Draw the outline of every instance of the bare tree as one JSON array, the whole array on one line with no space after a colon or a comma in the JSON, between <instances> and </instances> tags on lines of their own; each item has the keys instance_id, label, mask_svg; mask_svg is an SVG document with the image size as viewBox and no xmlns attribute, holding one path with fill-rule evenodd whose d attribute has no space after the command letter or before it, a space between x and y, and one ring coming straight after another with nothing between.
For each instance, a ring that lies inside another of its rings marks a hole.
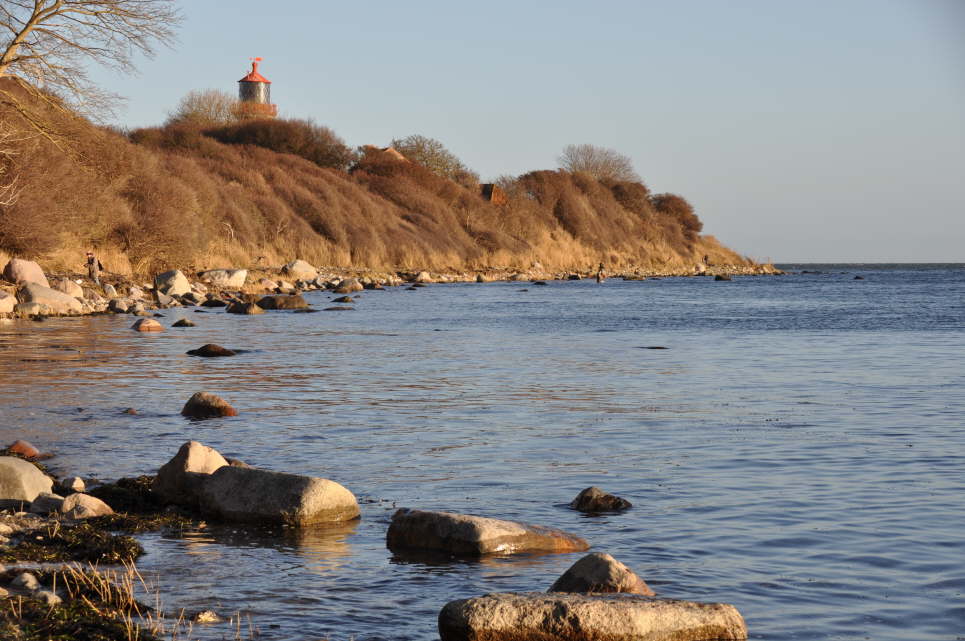
<instances>
[{"instance_id":1,"label":"bare tree","mask_svg":"<svg viewBox=\"0 0 965 641\"><path fill-rule=\"evenodd\" d=\"M8 123L0 122L0 207L10 206L16 203L22 187L20 183L20 174L16 171L15 160L16 156L20 155L18 148L24 137L20 135L11 128Z\"/></svg>"},{"instance_id":2,"label":"bare tree","mask_svg":"<svg viewBox=\"0 0 965 641\"><path fill-rule=\"evenodd\" d=\"M606 179L629 182L638 182L642 180L634 169L632 161L629 157L611 149L588 144L566 146L557 160L562 168L573 173L580 172L586 173L599 180Z\"/></svg>"},{"instance_id":3,"label":"bare tree","mask_svg":"<svg viewBox=\"0 0 965 641\"><path fill-rule=\"evenodd\" d=\"M6 33L6 39L0 41L0 76L19 76L35 87L58 95L74 108L91 115L109 114L111 95L92 84L84 66L92 61L126 73L134 72L133 58L136 53L152 57L156 43L168 45L174 41L174 30L181 20L180 12L171 0L0 0L0 32Z\"/></svg>"},{"instance_id":4,"label":"bare tree","mask_svg":"<svg viewBox=\"0 0 965 641\"><path fill-rule=\"evenodd\" d=\"M475 186L479 181L479 176L467 168L458 157L450 151L438 140L415 134L402 139L393 139L389 145L411 161L422 165L438 175L442 176L465 186Z\"/></svg>"},{"instance_id":5,"label":"bare tree","mask_svg":"<svg viewBox=\"0 0 965 641\"><path fill-rule=\"evenodd\" d=\"M238 120L238 99L227 92L214 89L192 90L182 98L175 110L169 114L166 124L187 124L203 126L221 126L231 124Z\"/></svg>"}]
</instances>

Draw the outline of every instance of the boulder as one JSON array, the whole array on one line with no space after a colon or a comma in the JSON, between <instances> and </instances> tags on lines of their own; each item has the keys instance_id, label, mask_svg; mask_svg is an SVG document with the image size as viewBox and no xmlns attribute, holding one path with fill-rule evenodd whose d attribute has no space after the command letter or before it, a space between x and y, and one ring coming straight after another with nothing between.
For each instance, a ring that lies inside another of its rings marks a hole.
<instances>
[{"instance_id":1,"label":"boulder","mask_svg":"<svg viewBox=\"0 0 965 641\"><path fill-rule=\"evenodd\" d=\"M1 456L0 461L0 501L5 500L30 503L42 493L50 493L53 485L53 480L44 474L34 465L17 457Z\"/></svg>"},{"instance_id":2,"label":"boulder","mask_svg":"<svg viewBox=\"0 0 965 641\"><path fill-rule=\"evenodd\" d=\"M53 284L53 288L66 294L72 297L80 299L84 298L84 292L83 287L68 278L57 278Z\"/></svg>"},{"instance_id":3,"label":"boulder","mask_svg":"<svg viewBox=\"0 0 965 641\"><path fill-rule=\"evenodd\" d=\"M730 281L732 280L730 276L728 275L723 275L717 274L719 275L715 275L714 280L717 281Z\"/></svg>"},{"instance_id":4,"label":"boulder","mask_svg":"<svg viewBox=\"0 0 965 641\"><path fill-rule=\"evenodd\" d=\"M159 332L164 331L164 327L157 321L151 318L141 318L134 323L131 327L131 329L141 332Z\"/></svg>"},{"instance_id":5,"label":"boulder","mask_svg":"<svg viewBox=\"0 0 965 641\"><path fill-rule=\"evenodd\" d=\"M607 493L595 486L591 486L581 491L574 500L570 503L570 507L576 510L589 513L611 511L618 511L630 508L633 505L628 501L622 498Z\"/></svg>"},{"instance_id":6,"label":"boulder","mask_svg":"<svg viewBox=\"0 0 965 641\"><path fill-rule=\"evenodd\" d=\"M34 302L29 302L25 303L19 303L14 306L13 315L24 318L29 317L48 315L52 313L49 307L40 303Z\"/></svg>"},{"instance_id":7,"label":"boulder","mask_svg":"<svg viewBox=\"0 0 965 641\"><path fill-rule=\"evenodd\" d=\"M59 484L62 487L75 492L83 492L86 488L85 483L81 477L73 476L61 480Z\"/></svg>"},{"instance_id":8,"label":"boulder","mask_svg":"<svg viewBox=\"0 0 965 641\"><path fill-rule=\"evenodd\" d=\"M260 308L270 310L284 310L303 309L308 308L308 304L301 295L296 294L292 295L272 295L266 296L260 299L257 304Z\"/></svg>"},{"instance_id":9,"label":"boulder","mask_svg":"<svg viewBox=\"0 0 965 641\"><path fill-rule=\"evenodd\" d=\"M490 279L485 275L481 273L476 275L475 281L478 283L482 283L489 282Z\"/></svg>"},{"instance_id":10,"label":"boulder","mask_svg":"<svg viewBox=\"0 0 965 641\"><path fill-rule=\"evenodd\" d=\"M20 439L18 439L11 444L7 449L11 453L18 454L26 458L35 459L40 456L40 451L34 445L27 441Z\"/></svg>"},{"instance_id":11,"label":"boulder","mask_svg":"<svg viewBox=\"0 0 965 641\"><path fill-rule=\"evenodd\" d=\"M522 523L454 513L423 511L403 508L394 513L387 535L387 546L391 549L416 549L437 550L460 556L479 556L489 554L510 554L524 552L570 552L587 550L589 546L585 540L557 529Z\"/></svg>"},{"instance_id":12,"label":"boulder","mask_svg":"<svg viewBox=\"0 0 965 641\"><path fill-rule=\"evenodd\" d=\"M62 292L36 283L28 282L22 286L18 292L18 297L23 304L33 302L46 306L54 314L79 314L82 310L82 306L79 300Z\"/></svg>"},{"instance_id":13,"label":"boulder","mask_svg":"<svg viewBox=\"0 0 965 641\"><path fill-rule=\"evenodd\" d=\"M746 624L734 605L718 603L703 603L636 596L527 593L494 593L479 597L446 603L438 617L440 641L475 641L505 639L520 641L741 641L748 639Z\"/></svg>"},{"instance_id":14,"label":"boulder","mask_svg":"<svg viewBox=\"0 0 965 641\"><path fill-rule=\"evenodd\" d=\"M196 324L192 321L188 319L183 318L173 323L172 327L194 327Z\"/></svg>"},{"instance_id":15,"label":"boulder","mask_svg":"<svg viewBox=\"0 0 965 641\"><path fill-rule=\"evenodd\" d=\"M176 302L173 296L166 294L159 290L154 291L155 298L159 306L164 307L168 307L172 305Z\"/></svg>"},{"instance_id":16,"label":"boulder","mask_svg":"<svg viewBox=\"0 0 965 641\"><path fill-rule=\"evenodd\" d=\"M425 271L421 271L416 274L412 282L423 283L432 283L433 280L429 272Z\"/></svg>"},{"instance_id":17,"label":"boulder","mask_svg":"<svg viewBox=\"0 0 965 641\"><path fill-rule=\"evenodd\" d=\"M166 500L174 503L193 504L197 502L200 485L202 478L229 464L225 458L217 451L196 441L189 441L182 445L176 455L159 469L152 485L152 490Z\"/></svg>"},{"instance_id":18,"label":"boulder","mask_svg":"<svg viewBox=\"0 0 965 641\"><path fill-rule=\"evenodd\" d=\"M128 291L128 297L132 299L141 299L144 295L144 291L139 287L133 284Z\"/></svg>"},{"instance_id":19,"label":"boulder","mask_svg":"<svg viewBox=\"0 0 965 641\"><path fill-rule=\"evenodd\" d=\"M300 259L296 259L283 266L281 272L291 278L308 280L315 279L318 275L317 269L305 261Z\"/></svg>"},{"instance_id":20,"label":"boulder","mask_svg":"<svg viewBox=\"0 0 965 641\"><path fill-rule=\"evenodd\" d=\"M332 302L342 304L353 303L356 301L348 295L333 299Z\"/></svg>"},{"instance_id":21,"label":"boulder","mask_svg":"<svg viewBox=\"0 0 965 641\"><path fill-rule=\"evenodd\" d=\"M17 258L13 258L8 261L3 270L3 278L7 281L16 284L35 283L44 287L49 287L49 283L40 266L35 262Z\"/></svg>"},{"instance_id":22,"label":"boulder","mask_svg":"<svg viewBox=\"0 0 965 641\"><path fill-rule=\"evenodd\" d=\"M132 306L132 302L130 300L123 298L112 298L108 304L108 310L112 312L120 314L127 313Z\"/></svg>"},{"instance_id":23,"label":"boulder","mask_svg":"<svg viewBox=\"0 0 965 641\"><path fill-rule=\"evenodd\" d=\"M204 392L197 392L189 399L181 410L181 414L186 417L198 419L231 416L237 416L237 411L225 401L216 395Z\"/></svg>"},{"instance_id":24,"label":"boulder","mask_svg":"<svg viewBox=\"0 0 965 641\"><path fill-rule=\"evenodd\" d=\"M179 296L187 293L191 291L191 287L189 282L185 275L179 270L172 270L156 275L154 281L155 289L160 292L172 296ZM134 295L132 290L132 297Z\"/></svg>"},{"instance_id":25,"label":"boulder","mask_svg":"<svg viewBox=\"0 0 965 641\"><path fill-rule=\"evenodd\" d=\"M228 306L228 303L218 298L213 295L209 294L207 299L203 301L200 305L203 307L207 307L211 308L216 307L224 307Z\"/></svg>"},{"instance_id":26,"label":"boulder","mask_svg":"<svg viewBox=\"0 0 965 641\"><path fill-rule=\"evenodd\" d=\"M244 286L247 279L248 271L245 269L215 269L201 272L198 275L201 281L218 287L231 288L240 288Z\"/></svg>"},{"instance_id":27,"label":"boulder","mask_svg":"<svg viewBox=\"0 0 965 641\"><path fill-rule=\"evenodd\" d=\"M364 286L355 278L350 278L341 281L338 286L334 290L335 293L344 294L348 294L364 290Z\"/></svg>"},{"instance_id":28,"label":"boulder","mask_svg":"<svg viewBox=\"0 0 965 641\"><path fill-rule=\"evenodd\" d=\"M276 472L253 468L226 466L219 469L204 480L201 486L201 506L227 520L251 522L270 522L300 525L351 520L359 517L360 513L356 498L348 489L333 481L321 478Z\"/></svg>"},{"instance_id":29,"label":"boulder","mask_svg":"<svg viewBox=\"0 0 965 641\"><path fill-rule=\"evenodd\" d=\"M592 553L580 559L572 566L549 588L548 592L585 593L627 593L651 596L655 594L643 580L622 563L605 553Z\"/></svg>"},{"instance_id":30,"label":"boulder","mask_svg":"<svg viewBox=\"0 0 965 641\"><path fill-rule=\"evenodd\" d=\"M0 314L11 314L18 301L15 296L5 291L0 290Z\"/></svg>"},{"instance_id":31,"label":"boulder","mask_svg":"<svg viewBox=\"0 0 965 641\"><path fill-rule=\"evenodd\" d=\"M188 305L198 305L207 300L205 296L196 292L192 291L185 294L181 297L181 303Z\"/></svg>"},{"instance_id":32,"label":"boulder","mask_svg":"<svg viewBox=\"0 0 965 641\"><path fill-rule=\"evenodd\" d=\"M227 357L236 355L236 352L215 344L206 344L197 349L190 350L186 352L189 355L204 357Z\"/></svg>"},{"instance_id":33,"label":"boulder","mask_svg":"<svg viewBox=\"0 0 965 641\"><path fill-rule=\"evenodd\" d=\"M247 303L238 301L232 303L227 306L226 311L228 313L250 315L263 314L264 311L258 304L250 302Z\"/></svg>"},{"instance_id":34,"label":"boulder","mask_svg":"<svg viewBox=\"0 0 965 641\"><path fill-rule=\"evenodd\" d=\"M74 493L65 498L61 507L61 511L66 518L75 519L83 519L113 514L114 512L109 506L100 499L90 495L82 493Z\"/></svg>"},{"instance_id":35,"label":"boulder","mask_svg":"<svg viewBox=\"0 0 965 641\"><path fill-rule=\"evenodd\" d=\"M118 296L118 294L115 288L112 284L107 283L103 285L103 289L105 296L109 299L114 298Z\"/></svg>"},{"instance_id":36,"label":"boulder","mask_svg":"<svg viewBox=\"0 0 965 641\"><path fill-rule=\"evenodd\" d=\"M29 509L31 513L44 515L60 511L60 508L64 502L65 498L54 493L45 492L38 495L31 503Z\"/></svg>"}]
</instances>

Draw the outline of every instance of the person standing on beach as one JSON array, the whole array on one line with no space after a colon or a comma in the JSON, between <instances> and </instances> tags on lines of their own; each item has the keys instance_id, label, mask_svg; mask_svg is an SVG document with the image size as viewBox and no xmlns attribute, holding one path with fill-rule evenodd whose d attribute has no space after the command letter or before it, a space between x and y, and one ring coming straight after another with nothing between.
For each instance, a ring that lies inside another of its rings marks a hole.
<instances>
[{"instance_id":1,"label":"person standing on beach","mask_svg":"<svg viewBox=\"0 0 965 641\"><path fill-rule=\"evenodd\" d=\"M89 278L99 287L101 284L99 278L100 271L103 270L103 266L91 251L86 252L86 262Z\"/></svg>"},{"instance_id":2,"label":"person standing on beach","mask_svg":"<svg viewBox=\"0 0 965 641\"><path fill-rule=\"evenodd\" d=\"M596 279L598 283L602 283L605 279L606 275L605 274L605 267L602 261L599 265L597 274Z\"/></svg>"}]
</instances>

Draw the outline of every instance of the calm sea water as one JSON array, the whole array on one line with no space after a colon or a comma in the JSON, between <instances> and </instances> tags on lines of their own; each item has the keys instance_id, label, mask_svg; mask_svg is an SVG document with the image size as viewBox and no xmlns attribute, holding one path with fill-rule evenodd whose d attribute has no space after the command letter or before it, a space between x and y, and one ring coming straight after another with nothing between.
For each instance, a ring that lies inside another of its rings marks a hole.
<instances>
[{"instance_id":1,"label":"calm sea water","mask_svg":"<svg viewBox=\"0 0 965 641\"><path fill-rule=\"evenodd\" d=\"M436 616L446 601L495 591L544 590L581 554L530 556L445 563L393 556L383 545L388 521L396 506L449 510L562 527L628 564L662 596L734 603L745 617L753 639L956 640L965 633L965 265L807 265L821 273L715 281L705 278L593 282L458 284L362 293L356 311L246 317L168 309L165 324L187 315L198 327L142 336L129 330L130 316L0 324L0 382L3 392L1 441L22 437L55 454L54 471L108 479L153 472L191 438L258 466L335 479L362 501L362 520L343 527L294 531L220 526L174 538L148 534L139 567L158 585L165 608L241 613L264 639L437 639ZM587 518L564 505L591 484L632 500L634 507L624 514ZM177 415L184 401L198 389L220 394L240 409L239 417L191 423ZM183 353L206 342L253 350L233 359L197 359ZM320 309L332 297L316 292L306 297ZM208 638L232 637L226 627L205 629Z\"/></svg>"}]
</instances>

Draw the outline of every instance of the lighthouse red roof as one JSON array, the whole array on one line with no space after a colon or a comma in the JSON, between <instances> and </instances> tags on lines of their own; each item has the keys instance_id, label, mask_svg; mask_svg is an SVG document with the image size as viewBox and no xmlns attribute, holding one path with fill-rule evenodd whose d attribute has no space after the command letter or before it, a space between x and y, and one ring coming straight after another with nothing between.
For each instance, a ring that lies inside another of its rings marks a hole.
<instances>
[{"instance_id":1,"label":"lighthouse red roof","mask_svg":"<svg viewBox=\"0 0 965 641\"><path fill-rule=\"evenodd\" d=\"M258 71L258 65L262 59L260 57L252 59L252 68L251 72L241 79L239 82L257 82L271 84L269 80L263 76Z\"/></svg>"}]
</instances>

